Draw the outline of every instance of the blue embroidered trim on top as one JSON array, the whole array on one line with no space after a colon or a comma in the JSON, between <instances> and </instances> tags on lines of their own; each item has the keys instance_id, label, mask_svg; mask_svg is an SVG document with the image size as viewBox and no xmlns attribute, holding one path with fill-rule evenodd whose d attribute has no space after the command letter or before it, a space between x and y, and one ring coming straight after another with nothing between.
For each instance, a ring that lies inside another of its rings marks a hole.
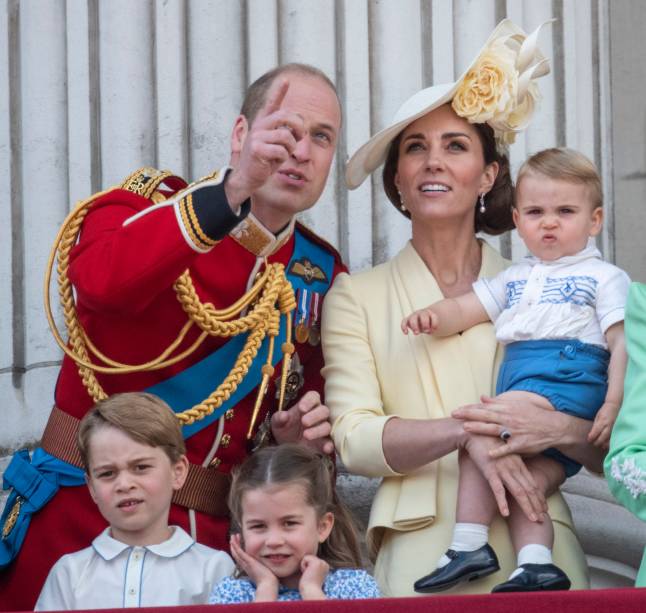
<instances>
[{"instance_id":1,"label":"blue embroidered trim on top","mask_svg":"<svg viewBox=\"0 0 646 613\"><path fill-rule=\"evenodd\" d=\"M524 291L527 281L525 280L518 280L506 283L506 303L505 308L510 308L516 305L520 300Z\"/></svg>"},{"instance_id":2,"label":"blue embroidered trim on top","mask_svg":"<svg viewBox=\"0 0 646 613\"><path fill-rule=\"evenodd\" d=\"M550 303L555 304L571 302L580 306L594 306L598 282L594 278L587 276L568 276L560 278L552 278L548 277L545 282L539 303Z\"/></svg>"}]
</instances>

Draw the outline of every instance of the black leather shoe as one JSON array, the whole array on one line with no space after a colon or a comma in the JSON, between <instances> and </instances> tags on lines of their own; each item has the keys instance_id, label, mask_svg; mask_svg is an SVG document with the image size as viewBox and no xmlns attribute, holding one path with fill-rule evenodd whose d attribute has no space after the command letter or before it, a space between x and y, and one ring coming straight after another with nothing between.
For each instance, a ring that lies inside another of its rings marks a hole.
<instances>
[{"instance_id":1,"label":"black leather shoe","mask_svg":"<svg viewBox=\"0 0 646 613\"><path fill-rule=\"evenodd\" d=\"M414 587L415 592L429 593L448 589L463 581L471 581L486 576L499 570L499 563L494 550L486 544L477 550L469 552L457 552L451 549L447 550L446 555L452 560L447 564L415 582Z\"/></svg>"},{"instance_id":2,"label":"black leather shoe","mask_svg":"<svg viewBox=\"0 0 646 613\"><path fill-rule=\"evenodd\" d=\"M492 589L492 593L497 592L522 592L552 590L568 590L572 584L566 574L559 568L553 564L533 564L529 563L519 566L524 570L519 574L507 581L497 585Z\"/></svg>"}]
</instances>

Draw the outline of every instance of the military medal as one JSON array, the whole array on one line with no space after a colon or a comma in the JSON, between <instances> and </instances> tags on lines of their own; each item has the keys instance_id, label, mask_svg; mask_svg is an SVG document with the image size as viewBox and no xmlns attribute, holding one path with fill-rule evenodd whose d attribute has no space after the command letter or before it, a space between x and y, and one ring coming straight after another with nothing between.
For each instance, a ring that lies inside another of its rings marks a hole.
<instances>
[{"instance_id":1,"label":"military medal","mask_svg":"<svg viewBox=\"0 0 646 613\"><path fill-rule=\"evenodd\" d=\"M313 292L313 307L311 310L311 318L310 316L311 323L309 333L308 341L310 345L315 346L320 343L319 309L320 295L319 293Z\"/></svg>"},{"instance_id":2,"label":"military medal","mask_svg":"<svg viewBox=\"0 0 646 613\"><path fill-rule=\"evenodd\" d=\"M300 343L306 343L309 337L310 331L305 323L301 322L296 326L295 330L295 334L296 340Z\"/></svg>"},{"instance_id":3,"label":"military medal","mask_svg":"<svg viewBox=\"0 0 646 613\"><path fill-rule=\"evenodd\" d=\"M296 294L297 310L294 320L296 322L294 333L297 343L304 343L308 341L310 331L308 323L310 308L310 292L306 289L299 289Z\"/></svg>"}]
</instances>

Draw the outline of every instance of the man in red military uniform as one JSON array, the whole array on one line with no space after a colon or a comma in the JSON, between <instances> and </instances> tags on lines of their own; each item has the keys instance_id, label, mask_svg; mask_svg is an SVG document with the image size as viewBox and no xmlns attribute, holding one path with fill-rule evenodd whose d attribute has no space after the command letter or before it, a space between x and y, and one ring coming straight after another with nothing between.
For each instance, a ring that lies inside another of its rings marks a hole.
<instances>
[{"instance_id":1,"label":"man in red military uniform","mask_svg":"<svg viewBox=\"0 0 646 613\"><path fill-rule=\"evenodd\" d=\"M334 276L345 269L336 251L294 221L294 215L316 204L326 182L340 130L341 112L334 86L320 71L304 65L288 65L264 75L250 87L232 133L230 166L188 187L181 179L146 168L133 174L120 186L94 199L82 223L79 242L70 252L68 276L75 289L77 319L94 346L117 364L144 364L161 355L174 341L195 309L226 309L249 291L258 276L271 264L282 263L299 302L293 324L295 349L284 386L286 411L276 412L281 385L281 363L261 367L268 351L261 348L248 372L225 402L210 414L184 427L192 475L171 508L170 523L182 526L201 543L226 550L228 521L225 506L228 480L222 477L243 459L267 429L278 442L306 439L331 452L329 412L320 400L322 356L318 333L322 299ZM86 368L68 355L64 359L55 394L55 405L38 453L17 455L4 476L15 489L4 514L3 534L9 544L12 530L27 530L21 550L0 573L0 608L8 610L31 609L50 568L61 555L88 546L106 525L79 479L74 436L77 421L95 403L92 394L144 390L159 394L179 413L200 404L230 372L242 348L231 340L208 334L193 352L203 328L193 324L171 354L179 360L162 359L161 369L116 369L111 374ZM260 397L257 418L252 418L262 374L271 375L267 393ZM175 282L187 270L188 285ZM284 350L289 351L289 337L282 336Z\"/></svg>"}]
</instances>

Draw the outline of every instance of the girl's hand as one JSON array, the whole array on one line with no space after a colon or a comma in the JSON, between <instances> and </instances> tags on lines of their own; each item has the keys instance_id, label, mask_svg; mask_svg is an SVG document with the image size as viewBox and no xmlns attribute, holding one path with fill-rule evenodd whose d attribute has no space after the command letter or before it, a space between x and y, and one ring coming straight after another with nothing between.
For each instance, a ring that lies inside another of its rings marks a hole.
<instances>
[{"instance_id":1,"label":"girl's hand","mask_svg":"<svg viewBox=\"0 0 646 613\"><path fill-rule=\"evenodd\" d=\"M255 601L260 602L265 602L276 601L278 596L279 582L277 578L270 569L244 551L241 544L241 538L240 534L235 534L231 536L230 545L231 554L239 568L256 584L256 594Z\"/></svg>"},{"instance_id":2,"label":"girl's hand","mask_svg":"<svg viewBox=\"0 0 646 613\"><path fill-rule=\"evenodd\" d=\"M304 600L318 600L326 598L322 588L325 579L329 572L330 568L328 564L323 560L314 555L306 555L301 562L301 569L302 575L299 584L299 592Z\"/></svg>"}]
</instances>

